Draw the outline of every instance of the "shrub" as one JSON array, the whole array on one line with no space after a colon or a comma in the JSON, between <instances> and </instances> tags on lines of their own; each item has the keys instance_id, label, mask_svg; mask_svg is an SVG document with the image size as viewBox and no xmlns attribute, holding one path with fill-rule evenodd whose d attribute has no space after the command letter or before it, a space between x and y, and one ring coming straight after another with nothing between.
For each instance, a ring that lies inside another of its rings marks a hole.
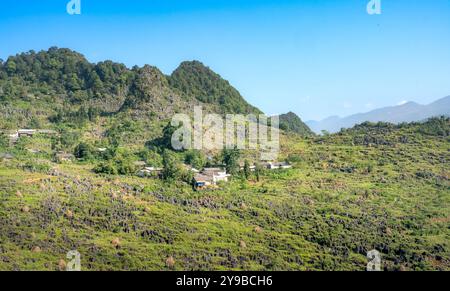
<instances>
[{"instance_id":1,"label":"shrub","mask_svg":"<svg viewBox=\"0 0 450 291\"><path fill-rule=\"evenodd\" d=\"M205 155L201 152L197 150L192 150L185 153L185 163L192 166L193 167L200 170L204 167L206 163L206 159Z\"/></svg>"},{"instance_id":2,"label":"shrub","mask_svg":"<svg viewBox=\"0 0 450 291\"><path fill-rule=\"evenodd\" d=\"M4 133L0 133L0 149L3 149L8 147L9 145L9 141L7 137Z\"/></svg>"},{"instance_id":3,"label":"shrub","mask_svg":"<svg viewBox=\"0 0 450 291\"><path fill-rule=\"evenodd\" d=\"M112 175L117 175L118 173L118 171L116 167L113 163L109 162L103 162L96 166L93 170L96 173L100 173Z\"/></svg>"},{"instance_id":4,"label":"shrub","mask_svg":"<svg viewBox=\"0 0 450 291\"><path fill-rule=\"evenodd\" d=\"M116 160L117 170L120 175L127 175L134 174L136 170L135 166L133 164L129 159L120 158Z\"/></svg>"},{"instance_id":5,"label":"shrub","mask_svg":"<svg viewBox=\"0 0 450 291\"><path fill-rule=\"evenodd\" d=\"M32 172L47 173L50 171L50 166L47 164L37 162L29 161L23 166L23 168L24 170Z\"/></svg>"},{"instance_id":6,"label":"shrub","mask_svg":"<svg viewBox=\"0 0 450 291\"><path fill-rule=\"evenodd\" d=\"M146 162L148 164L157 167L162 166L162 157L155 151L147 149L144 149L138 153L138 157L142 160Z\"/></svg>"},{"instance_id":7,"label":"shrub","mask_svg":"<svg viewBox=\"0 0 450 291\"><path fill-rule=\"evenodd\" d=\"M92 158L94 150L92 146L86 143L82 142L75 147L74 152L74 156L79 159L88 160Z\"/></svg>"},{"instance_id":8,"label":"shrub","mask_svg":"<svg viewBox=\"0 0 450 291\"><path fill-rule=\"evenodd\" d=\"M165 150L163 154L163 168L162 175L163 179L168 180L175 179L178 177L180 170L177 164L176 158L175 158L174 154L167 150Z\"/></svg>"}]
</instances>

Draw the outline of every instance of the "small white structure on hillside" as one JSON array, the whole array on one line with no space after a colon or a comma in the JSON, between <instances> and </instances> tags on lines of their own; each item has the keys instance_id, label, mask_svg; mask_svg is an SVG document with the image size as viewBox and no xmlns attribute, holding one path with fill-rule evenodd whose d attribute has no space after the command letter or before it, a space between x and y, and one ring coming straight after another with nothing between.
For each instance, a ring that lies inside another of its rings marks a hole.
<instances>
[{"instance_id":1,"label":"small white structure on hillside","mask_svg":"<svg viewBox=\"0 0 450 291\"><path fill-rule=\"evenodd\" d=\"M289 169L293 166L286 162L270 162L266 164L267 169L271 170L282 169Z\"/></svg>"},{"instance_id":2,"label":"small white structure on hillside","mask_svg":"<svg viewBox=\"0 0 450 291\"><path fill-rule=\"evenodd\" d=\"M199 173L194 176L194 185L195 189L200 190L206 189L207 188L214 187L220 182L228 182L231 175L227 174L226 170L225 170L221 168L206 168L201 172Z\"/></svg>"},{"instance_id":3,"label":"small white structure on hillside","mask_svg":"<svg viewBox=\"0 0 450 291\"><path fill-rule=\"evenodd\" d=\"M138 174L139 177L155 177L160 175L163 170L162 168L152 167L145 167L145 168L139 171Z\"/></svg>"},{"instance_id":4,"label":"small white structure on hillside","mask_svg":"<svg viewBox=\"0 0 450 291\"><path fill-rule=\"evenodd\" d=\"M55 157L56 161L61 163L62 162L72 162L75 158L76 157L72 154L61 151L60 151L56 153Z\"/></svg>"},{"instance_id":5,"label":"small white structure on hillside","mask_svg":"<svg viewBox=\"0 0 450 291\"><path fill-rule=\"evenodd\" d=\"M144 167L146 166L146 162L144 161L137 161L133 163L134 165L134 166L143 168Z\"/></svg>"},{"instance_id":6,"label":"small white structure on hillside","mask_svg":"<svg viewBox=\"0 0 450 291\"><path fill-rule=\"evenodd\" d=\"M17 134L19 138L23 136L32 137L35 133L36 135L37 131L33 129L19 129L17 132Z\"/></svg>"},{"instance_id":7,"label":"small white structure on hillside","mask_svg":"<svg viewBox=\"0 0 450 291\"><path fill-rule=\"evenodd\" d=\"M213 179L213 183L216 184L219 182L228 182L230 176L232 175L228 174L227 174L226 170L221 168L205 168L202 172L202 174L209 176L211 176Z\"/></svg>"},{"instance_id":8,"label":"small white structure on hillside","mask_svg":"<svg viewBox=\"0 0 450 291\"><path fill-rule=\"evenodd\" d=\"M256 165L252 164L254 165L250 165L249 167L250 171L255 171L256 169ZM245 166L242 162L240 165L240 170L243 171L245 167Z\"/></svg>"},{"instance_id":9,"label":"small white structure on hillside","mask_svg":"<svg viewBox=\"0 0 450 291\"><path fill-rule=\"evenodd\" d=\"M184 164L181 166L185 169L183 170L189 171L193 173L200 173L200 171L190 165Z\"/></svg>"}]
</instances>

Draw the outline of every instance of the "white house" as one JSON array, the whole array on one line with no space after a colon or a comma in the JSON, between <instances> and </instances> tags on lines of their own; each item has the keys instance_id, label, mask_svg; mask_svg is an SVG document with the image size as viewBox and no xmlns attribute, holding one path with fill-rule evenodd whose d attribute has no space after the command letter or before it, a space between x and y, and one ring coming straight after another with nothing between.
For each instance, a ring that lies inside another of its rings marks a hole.
<instances>
[{"instance_id":1,"label":"white house","mask_svg":"<svg viewBox=\"0 0 450 291\"><path fill-rule=\"evenodd\" d=\"M162 168L150 167L145 167L145 168L141 170L138 172L138 176L143 177L152 177L157 176L161 173L163 169Z\"/></svg>"},{"instance_id":2,"label":"white house","mask_svg":"<svg viewBox=\"0 0 450 291\"><path fill-rule=\"evenodd\" d=\"M30 137L37 133L37 131L33 129L19 129L17 133L17 134L19 138L23 136L27 136Z\"/></svg>"},{"instance_id":3,"label":"white house","mask_svg":"<svg viewBox=\"0 0 450 291\"><path fill-rule=\"evenodd\" d=\"M293 166L286 162L270 162L266 165L269 170L284 169L289 169Z\"/></svg>"},{"instance_id":4,"label":"white house","mask_svg":"<svg viewBox=\"0 0 450 291\"><path fill-rule=\"evenodd\" d=\"M230 176L232 175L227 174L226 170L219 168L205 168L202 172L195 175L194 178L194 186L197 190L201 190L207 188L216 186L218 182L228 182Z\"/></svg>"},{"instance_id":5,"label":"white house","mask_svg":"<svg viewBox=\"0 0 450 291\"><path fill-rule=\"evenodd\" d=\"M216 184L219 182L228 182L228 178L232 176L228 174L227 174L226 170L221 168L205 168L202 172L202 174L209 176L211 176L213 179L213 183Z\"/></svg>"}]
</instances>

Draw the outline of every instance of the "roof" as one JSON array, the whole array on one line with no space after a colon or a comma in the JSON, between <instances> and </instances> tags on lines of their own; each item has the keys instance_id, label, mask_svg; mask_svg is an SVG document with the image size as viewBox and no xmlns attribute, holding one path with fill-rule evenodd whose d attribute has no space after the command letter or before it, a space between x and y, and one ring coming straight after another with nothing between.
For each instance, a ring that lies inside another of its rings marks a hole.
<instances>
[{"instance_id":1,"label":"roof","mask_svg":"<svg viewBox=\"0 0 450 291\"><path fill-rule=\"evenodd\" d=\"M146 164L146 162L144 161L138 161L134 162L134 165L137 166L145 166Z\"/></svg>"},{"instance_id":2,"label":"roof","mask_svg":"<svg viewBox=\"0 0 450 291\"><path fill-rule=\"evenodd\" d=\"M11 154L7 153L1 153L0 156L0 158L7 159L12 159L15 157Z\"/></svg>"},{"instance_id":3,"label":"roof","mask_svg":"<svg viewBox=\"0 0 450 291\"><path fill-rule=\"evenodd\" d=\"M64 157L73 158L74 156L74 155L70 153L59 152L55 154L57 155L55 156L60 157Z\"/></svg>"},{"instance_id":4,"label":"roof","mask_svg":"<svg viewBox=\"0 0 450 291\"><path fill-rule=\"evenodd\" d=\"M276 166L290 166L290 164L286 162L278 162L273 164Z\"/></svg>"},{"instance_id":5,"label":"roof","mask_svg":"<svg viewBox=\"0 0 450 291\"><path fill-rule=\"evenodd\" d=\"M38 133L47 134L57 134L57 131L53 130L45 129L41 129L43 130L37 130Z\"/></svg>"},{"instance_id":6,"label":"roof","mask_svg":"<svg viewBox=\"0 0 450 291\"><path fill-rule=\"evenodd\" d=\"M190 171L196 173L198 173L201 172L190 165L186 164L182 164L182 166L185 170Z\"/></svg>"},{"instance_id":7,"label":"roof","mask_svg":"<svg viewBox=\"0 0 450 291\"><path fill-rule=\"evenodd\" d=\"M163 169L162 168L150 167L145 167L144 170L149 171L162 171Z\"/></svg>"},{"instance_id":8,"label":"roof","mask_svg":"<svg viewBox=\"0 0 450 291\"><path fill-rule=\"evenodd\" d=\"M204 171L223 171L224 169L220 167L212 167L208 168L204 168Z\"/></svg>"},{"instance_id":9,"label":"roof","mask_svg":"<svg viewBox=\"0 0 450 291\"><path fill-rule=\"evenodd\" d=\"M214 172L212 173L219 172L226 172L226 170L222 168L206 168L201 172Z\"/></svg>"},{"instance_id":10,"label":"roof","mask_svg":"<svg viewBox=\"0 0 450 291\"><path fill-rule=\"evenodd\" d=\"M201 182L203 181L208 182L213 181L213 177L211 176L206 175L202 174L197 174L194 176L194 180L197 182Z\"/></svg>"},{"instance_id":11,"label":"roof","mask_svg":"<svg viewBox=\"0 0 450 291\"><path fill-rule=\"evenodd\" d=\"M20 129L19 128L18 133L34 133L37 131L33 129Z\"/></svg>"}]
</instances>

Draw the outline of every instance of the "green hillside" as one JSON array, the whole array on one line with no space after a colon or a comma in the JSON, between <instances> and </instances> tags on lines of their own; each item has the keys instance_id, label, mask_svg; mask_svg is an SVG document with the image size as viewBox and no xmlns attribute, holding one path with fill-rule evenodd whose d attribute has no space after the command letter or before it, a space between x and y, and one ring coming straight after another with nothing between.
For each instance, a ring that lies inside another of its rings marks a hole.
<instances>
[{"instance_id":1,"label":"green hillside","mask_svg":"<svg viewBox=\"0 0 450 291\"><path fill-rule=\"evenodd\" d=\"M449 220L450 216L449 151L450 119L435 119L426 123L395 126L387 124L365 124L338 134L307 139L282 136L282 157L292 162L294 169L261 173L259 180L253 174L248 180L239 175L216 191L195 192L189 184L177 179L165 182L159 179L139 178L132 174L114 175L95 174L93 170L99 161L109 158L93 155L72 163L56 163L53 159L55 142L41 134L24 140L11 148L3 141L0 152L14 154L14 159L2 158L0 164L0 270L58 270L64 263L66 252L75 249L81 253L82 269L88 270L364 270L367 263L366 252L377 248L382 254L382 266L387 270L450 270ZM144 145L125 138L131 128L121 126L115 134L123 131L123 144L134 144L135 148L119 147L115 153L115 160L125 159L129 161L141 159ZM178 153L174 157L181 161L187 153ZM40 153L31 153L26 149L37 149ZM156 162L154 154L146 157Z\"/></svg>"},{"instance_id":2,"label":"green hillside","mask_svg":"<svg viewBox=\"0 0 450 291\"><path fill-rule=\"evenodd\" d=\"M305 137L314 135L314 134L311 130L295 113L291 112L288 112L290 113L280 115L279 118L280 125L280 129L290 132L293 132Z\"/></svg>"},{"instance_id":3,"label":"green hillside","mask_svg":"<svg viewBox=\"0 0 450 291\"><path fill-rule=\"evenodd\" d=\"M257 114L261 113L258 109L247 103L237 90L230 85L229 82L198 61L194 61L190 62L183 62L172 74L169 79L171 86L178 89L186 96L197 99L202 102L206 103L219 104L222 113L239 113L243 114L248 113L253 113Z\"/></svg>"}]
</instances>

